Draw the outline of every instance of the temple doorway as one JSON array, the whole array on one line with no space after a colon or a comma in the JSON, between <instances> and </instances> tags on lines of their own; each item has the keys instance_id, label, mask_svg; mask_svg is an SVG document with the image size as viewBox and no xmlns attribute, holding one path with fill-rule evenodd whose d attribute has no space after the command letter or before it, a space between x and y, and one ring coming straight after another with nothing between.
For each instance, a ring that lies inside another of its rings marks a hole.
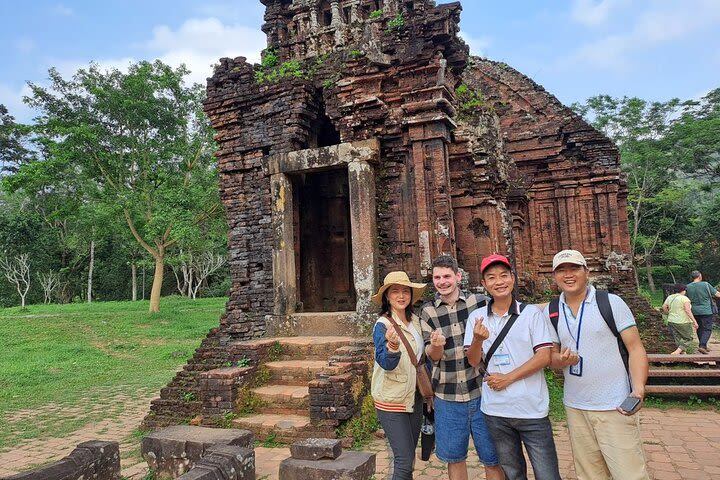
<instances>
[{"instance_id":1,"label":"temple doorway","mask_svg":"<svg viewBox=\"0 0 720 480\"><path fill-rule=\"evenodd\" d=\"M349 185L347 168L293 174L294 198L294 206L295 257L299 311L310 312L355 311L356 306L356 294L353 275Z\"/></svg>"}]
</instances>

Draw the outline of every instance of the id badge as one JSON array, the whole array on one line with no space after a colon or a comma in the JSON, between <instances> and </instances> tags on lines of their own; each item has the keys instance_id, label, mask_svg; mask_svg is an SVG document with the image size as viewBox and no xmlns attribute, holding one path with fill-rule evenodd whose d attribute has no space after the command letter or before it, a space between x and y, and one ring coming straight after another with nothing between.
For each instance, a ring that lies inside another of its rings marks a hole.
<instances>
[{"instance_id":1,"label":"id badge","mask_svg":"<svg viewBox=\"0 0 720 480\"><path fill-rule=\"evenodd\" d=\"M510 365L510 355L508 354L497 354L493 355L493 362L495 366L501 366Z\"/></svg>"},{"instance_id":2,"label":"id badge","mask_svg":"<svg viewBox=\"0 0 720 480\"><path fill-rule=\"evenodd\" d=\"M583 357L580 356L579 359L578 363L569 367L569 374L572 375L580 377L582 376L583 368Z\"/></svg>"}]
</instances>

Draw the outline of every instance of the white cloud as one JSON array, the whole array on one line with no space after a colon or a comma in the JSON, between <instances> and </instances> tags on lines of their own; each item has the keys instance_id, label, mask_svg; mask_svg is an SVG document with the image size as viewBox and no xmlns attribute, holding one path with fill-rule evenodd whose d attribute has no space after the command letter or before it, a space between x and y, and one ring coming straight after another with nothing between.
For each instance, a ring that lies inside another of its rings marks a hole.
<instances>
[{"instance_id":1,"label":"white cloud","mask_svg":"<svg viewBox=\"0 0 720 480\"><path fill-rule=\"evenodd\" d=\"M597 26L605 24L609 20L612 10L622 5L626 1L622 0L574 0L571 13L572 19L584 25L591 26Z\"/></svg>"},{"instance_id":2,"label":"white cloud","mask_svg":"<svg viewBox=\"0 0 720 480\"><path fill-rule=\"evenodd\" d=\"M194 82L205 83L206 78L212 75L212 67L221 57L230 57L245 56L251 63L260 61L260 52L266 45L266 37L261 31L240 25L226 25L216 18L189 19L175 31L164 25L158 26L153 29L153 37L144 47L156 53L162 61L174 66L184 63L192 72L188 79Z\"/></svg>"},{"instance_id":3,"label":"white cloud","mask_svg":"<svg viewBox=\"0 0 720 480\"><path fill-rule=\"evenodd\" d=\"M63 61L57 60L52 63L64 78L69 78L81 68L88 68L91 61L97 64L101 70L116 69L125 71L129 65L142 59L153 60L157 58L165 63L174 67L184 64L191 72L186 78L186 82L205 84L208 77L212 76L213 66L221 57L245 56L250 63L259 62L261 50L266 46L266 37L261 31L238 25L226 25L214 18L186 20L176 31L165 25L156 26L153 30L151 38L146 42L133 46L142 51L137 58L131 57Z\"/></svg>"},{"instance_id":4,"label":"white cloud","mask_svg":"<svg viewBox=\"0 0 720 480\"><path fill-rule=\"evenodd\" d=\"M622 70L630 64L632 54L640 53L670 42L678 42L697 34L701 31L720 28L720 2L713 0L686 0L682 2L655 2L647 9L639 13L636 18L631 19L631 28L625 32L614 33L583 45L560 63L576 66L580 65L612 70Z\"/></svg>"},{"instance_id":5,"label":"white cloud","mask_svg":"<svg viewBox=\"0 0 720 480\"><path fill-rule=\"evenodd\" d=\"M461 30L460 35L463 39L470 47L470 54L483 57L486 55L485 51L491 44L490 38L484 37L474 37L470 36L467 32Z\"/></svg>"},{"instance_id":6,"label":"white cloud","mask_svg":"<svg viewBox=\"0 0 720 480\"><path fill-rule=\"evenodd\" d=\"M59 16L70 17L75 15L75 13L73 9L63 4L58 4L51 8L52 13L53 13Z\"/></svg>"},{"instance_id":7,"label":"white cloud","mask_svg":"<svg viewBox=\"0 0 720 480\"><path fill-rule=\"evenodd\" d=\"M3 104L8 109L8 113L14 117L17 122L24 123L29 123L32 119L35 113L31 108L24 104L22 100L23 96L30 95L31 92L29 87L25 84L18 88L10 86L4 84L0 84L0 104Z\"/></svg>"},{"instance_id":8,"label":"white cloud","mask_svg":"<svg viewBox=\"0 0 720 480\"><path fill-rule=\"evenodd\" d=\"M33 40L27 37L21 37L15 41L15 47L20 53L25 54L30 53L35 47Z\"/></svg>"}]
</instances>

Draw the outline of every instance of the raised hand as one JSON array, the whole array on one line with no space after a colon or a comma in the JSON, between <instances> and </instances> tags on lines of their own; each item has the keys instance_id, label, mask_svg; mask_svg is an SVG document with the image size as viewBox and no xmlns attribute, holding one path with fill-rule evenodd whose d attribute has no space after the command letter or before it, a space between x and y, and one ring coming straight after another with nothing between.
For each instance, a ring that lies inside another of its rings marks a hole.
<instances>
[{"instance_id":1,"label":"raised hand","mask_svg":"<svg viewBox=\"0 0 720 480\"><path fill-rule=\"evenodd\" d=\"M490 334L488 328L484 325L483 320L484 322L484 317L479 317L474 325L473 334L474 339L477 340L484 341L489 338Z\"/></svg>"},{"instance_id":2,"label":"raised hand","mask_svg":"<svg viewBox=\"0 0 720 480\"><path fill-rule=\"evenodd\" d=\"M431 333L430 338L430 342L431 346L438 347L444 347L446 343L446 339L439 329L436 329Z\"/></svg>"},{"instance_id":3,"label":"raised hand","mask_svg":"<svg viewBox=\"0 0 720 480\"><path fill-rule=\"evenodd\" d=\"M565 347L565 348L561 350L559 357L562 365L564 367L576 365L579 361L579 356L577 352L573 352L569 347Z\"/></svg>"},{"instance_id":4,"label":"raised hand","mask_svg":"<svg viewBox=\"0 0 720 480\"><path fill-rule=\"evenodd\" d=\"M397 348L399 345L400 340L397 333L394 328L388 328L386 331L385 337L388 343Z\"/></svg>"}]
</instances>

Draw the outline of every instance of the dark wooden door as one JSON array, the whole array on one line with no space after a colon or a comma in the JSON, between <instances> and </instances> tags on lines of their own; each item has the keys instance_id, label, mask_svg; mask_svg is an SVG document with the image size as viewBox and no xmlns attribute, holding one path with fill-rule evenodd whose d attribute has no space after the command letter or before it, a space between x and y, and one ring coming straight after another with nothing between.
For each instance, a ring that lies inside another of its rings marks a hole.
<instances>
[{"instance_id":1,"label":"dark wooden door","mask_svg":"<svg viewBox=\"0 0 720 480\"><path fill-rule=\"evenodd\" d=\"M318 311L355 311L356 294L353 281L348 178L346 169L305 174L303 179L297 183L300 193L296 206L299 214L299 287L302 309L307 312Z\"/></svg>"}]
</instances>

